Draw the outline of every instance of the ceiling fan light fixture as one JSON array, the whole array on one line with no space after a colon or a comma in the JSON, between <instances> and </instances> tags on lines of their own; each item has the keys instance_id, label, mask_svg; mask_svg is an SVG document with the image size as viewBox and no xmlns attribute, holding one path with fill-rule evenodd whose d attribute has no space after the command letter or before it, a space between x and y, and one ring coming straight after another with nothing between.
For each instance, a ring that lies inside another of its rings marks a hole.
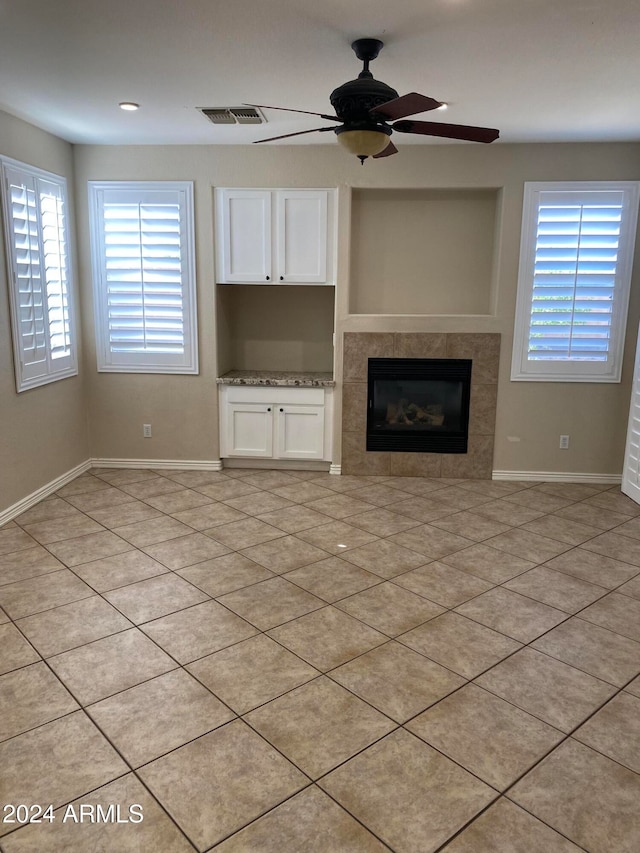
<instances>
[{"instance_id":1,"label":"ceiling fan light fixture","mask_svg":"<svg viewBox=\"0 0 640 853\"><path fill-rule=\"evenodd\" d=\"M482 143L490 143L499 138L499 129L407 119L414 115L432 110L447 110L448 104L416 92L410 92L401 96L387 84L374 78L369 69L370 60L375 59L384 43L377 39L364 38L355 40L351 45L358 59L363 60L363 68L357 79L350 80L333 90L329 96L335 115L278 107L261 107L265 109L284 110L318 116L324 119L340 122L339 126L313 128L253 141L258 142L270 142L309 133L328 131L335 132L343 148L358 157L362 164L367 157L386 158L399 152L389 138L394 131L405 133Z\"/></svg>"},{"instance_id":2,"label":"ceiling fan light fixture","mask_svg":"<svg viewBox=\"0 0 640 853\"><path fill-rule=\"evenodd\" d=\"M382 152L389 145L389 133L382 130L337 130L337 137L339 142L348 152L357 156L363 161L367 157L372 157Z\"/></svg>"}]
</instances>

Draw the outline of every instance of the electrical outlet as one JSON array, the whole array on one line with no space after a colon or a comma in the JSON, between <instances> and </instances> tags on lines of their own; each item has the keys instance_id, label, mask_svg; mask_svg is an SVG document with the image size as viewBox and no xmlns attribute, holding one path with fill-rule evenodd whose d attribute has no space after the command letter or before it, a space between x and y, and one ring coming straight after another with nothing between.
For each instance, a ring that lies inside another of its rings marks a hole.
<instances>
[{"instance_id":1,"label":"electrical outlet","mask_svg":"<svg viewBox=\"0 0 640 853\"><path fill-rule=\"evenodd\" d=\"M148 438L152 437L152 431L151 424L143 424L143 436L144 438Z\"/></svg>"},{"instance_id":2,"label":"electrical outlet","mask_svg":"<svg viewBox=\"0 0 640 853\"><path fill-rule=\"evenodd\" d=\"M569 435L560 435L560 440L559 445L560 449L568 449L569 447Z\"/></svg>"}]
</instances>

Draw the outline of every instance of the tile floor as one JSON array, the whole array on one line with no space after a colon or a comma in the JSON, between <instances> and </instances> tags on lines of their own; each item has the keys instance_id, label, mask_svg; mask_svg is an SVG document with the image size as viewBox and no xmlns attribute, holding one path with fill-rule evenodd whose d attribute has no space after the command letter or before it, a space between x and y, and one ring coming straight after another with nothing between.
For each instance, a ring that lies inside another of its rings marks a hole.
<instances>
[{"instance_id":1,"label":"tile floor","mask_svg":"<svg viewBox=\"0 0 640 853\"><path fill-rule=\"evenodd\" d=\"M315 472L232 470L213 472L93 469L0 529L0 804L53 806L48 819L21 827L5 809L0 834L2 853L181 853L185 851L319 853L374 851L472 853L638 853L640 840L640 509L615 487L557 483L519 483L319 475Z\"/></svg>"}]
</instances>

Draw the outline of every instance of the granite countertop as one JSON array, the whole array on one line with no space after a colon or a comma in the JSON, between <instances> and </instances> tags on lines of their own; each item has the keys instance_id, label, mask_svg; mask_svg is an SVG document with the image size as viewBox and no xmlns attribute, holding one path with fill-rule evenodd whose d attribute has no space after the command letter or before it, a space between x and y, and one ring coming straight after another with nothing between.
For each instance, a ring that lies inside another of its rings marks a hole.
<instances>
[{"instance_id":1,"label":"granite countertop","mask_svg":"<svg viewBox=\"0 0 640 853\"><path fill-rule=\"evenodd\" d=\"M336 384L331 373L325 372L263 371L233 370L216 379L218 384L235 385L260 386L317 387L332 387Z\"/></svg>"}]
</instances>

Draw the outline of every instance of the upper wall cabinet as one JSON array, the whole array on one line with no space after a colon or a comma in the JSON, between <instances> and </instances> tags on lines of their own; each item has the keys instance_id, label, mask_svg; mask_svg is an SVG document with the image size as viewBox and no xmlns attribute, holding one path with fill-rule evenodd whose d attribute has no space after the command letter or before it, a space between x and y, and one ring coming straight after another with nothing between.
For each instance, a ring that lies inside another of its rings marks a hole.
<instances>
[{"instance_id":1,"label":"upper wall cabinet","mask_svg":"<svg viewBox=\"0 0 640 853\"><path fill-rule=\"evenodd\" d=\"M280 189L274 190L217 188L215 192L216 204L216 239L217 281L221 283L279 284L333 284L335 280L334 221L335 191L327 189L302 190L294 189Z\"/></svg>"}]
</instances>

